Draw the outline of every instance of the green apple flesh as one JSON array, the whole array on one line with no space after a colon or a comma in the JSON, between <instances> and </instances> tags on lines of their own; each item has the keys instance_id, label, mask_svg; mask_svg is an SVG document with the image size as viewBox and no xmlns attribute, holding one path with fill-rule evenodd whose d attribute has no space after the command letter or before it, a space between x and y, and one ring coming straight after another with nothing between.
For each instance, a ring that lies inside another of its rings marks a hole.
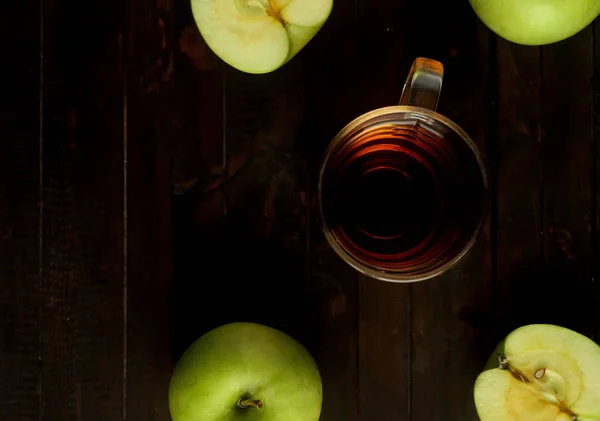
<instances>
[{"instance_id":1,"label":"green apple flesh","mask_svg":"<svg viewBox=\"0 0 600 421\"><path fill-rule=\"evenodd\" d=\"M333 0L191 0L192 12L199 30L207 44L217 56L233 67L244 72L256 74L268 73L279 68L299 52L313 37L328 19L333 6Z\"/></svg>"},{"instance_id":2,"label":"green apple flesh","mask_svg":"<svg viewBox=\"0 0 600 421\"><path fill-rule=\"evenodd\" d=\"M231 323L219 327L202 336L189 347L178 362L171 379L169 393L169 407L173 421L318 421L322 403L322 385L318 367L310 354L301 344L281 331L262 325L251 323Z\"/></svg>"},{"instance_id":3,"label":"green apple flesh","mask_svg":"<svg viewBox=\"0 0 600 421\"><path fill-rule=\"evenodd\" d=\"M563 40L579 32L593 21L600 13L600 0L470 0L473 9L486 26L500 36L514 43L526 45L545 45Z\"/></svg>"},{"instance_id":4,"label":"green apple flesh","mask_svg":"<svg viewBox=\"0 0 600 421\"><path fill-rule=\"evenodd\" d=\"M481 421L600 421L600 347L590 339L569 329L553 325L538 324L521 327L510 333L498 347L490 359L487 369L478 376L474 388L475 405Z\"/></svg>"}]
</instances>

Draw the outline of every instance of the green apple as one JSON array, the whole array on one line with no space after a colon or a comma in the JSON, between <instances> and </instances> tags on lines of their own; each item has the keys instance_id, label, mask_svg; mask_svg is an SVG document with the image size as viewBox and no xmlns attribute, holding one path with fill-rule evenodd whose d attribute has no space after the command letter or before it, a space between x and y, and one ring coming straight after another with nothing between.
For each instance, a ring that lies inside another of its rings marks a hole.
<instances>
[{"instance_id":1,"label":"green apple","mask_svg":"<svg viewBox=\"0 0 600 421\"><path fill-rule=\"evenodd\" d=\"M600 421L600 347L590 339L576 332L559 326L544 324L535 324L519 328L510 333L499 345L489 362L486 370L479 375L474 385L474 395L475 405L481 421Z\"/></svg>"},{"instance_id":2,"label":"green apple","mask_svg":"<svg viewBox=\"0 0 600 421\"><path fill-rule=\"evenodd\" d=\"M333 6L333 0L191 0L192 12L200 33L213 52L232 67L244 72L256 74L267 73L276 70L297 54L313 37L328 19Z\"/></svg>"},{"instance_id":3,"label":"green apple","mask_svg":"<svg viewBox=\"0 0 600 421\"><path fill-rule=\"evenodd\" d=\"M322 403L322 384L318 367L309 352L298 342L283 332L263 325L242 322L223 325L203 335L188 348L177 363L171 379L169 393L169 406L172 421L318 421Z\"/></svg>"},{"instance_id":4,"label":"green apple","mask_svg":"<svg viewBox=\"0 0 600 421\"><path fill-rule=\"evenodd\" d=\"M545 45L563 40L579 32L593 21L600 13L600 0L470 0L472 7L484 24L497 34L507 40L518 44L529 45Z\"/></svg>"}]
</instances>

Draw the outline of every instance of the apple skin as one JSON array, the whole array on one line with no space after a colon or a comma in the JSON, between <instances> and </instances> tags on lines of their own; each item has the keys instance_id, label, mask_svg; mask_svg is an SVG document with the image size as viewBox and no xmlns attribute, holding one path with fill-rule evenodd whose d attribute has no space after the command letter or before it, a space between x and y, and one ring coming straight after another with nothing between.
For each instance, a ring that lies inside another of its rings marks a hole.
<instances>
[{"instance_id":1,"label":"apple skin","mask_svg":"<svg viewBox=\"0 0 600 421\"><path fill-rule=\"evenodd\" d=\"M487 27L501 37L516 44L535 46L550 44L566 39L574 35L590 24L600 13L600 0L469 0L472 7L477 15Z\"/></svg>"},{"instance_id":2,"label":"apple skin","mask_svg":"<svg viewBox=\"0 0 600 421\"><path fill-rule=\"evenodd\" d=\"M173 421L318 421L322 405L322 384L318 367L309 352L297 341L281 331L259 324L238 322L224 325L210 331L199 338L187 349L176 365L171 379L169 391L169 407ZM241 408L237 405L240 399L253 399L262 401L262 408L251 407Z\"/></svg>"}]
</instances>

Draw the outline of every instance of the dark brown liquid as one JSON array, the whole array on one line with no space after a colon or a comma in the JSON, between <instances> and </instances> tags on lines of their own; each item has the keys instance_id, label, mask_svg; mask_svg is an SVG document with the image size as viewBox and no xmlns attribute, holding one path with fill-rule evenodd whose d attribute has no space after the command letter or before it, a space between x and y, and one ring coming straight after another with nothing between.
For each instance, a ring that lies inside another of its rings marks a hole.
<instances>
[{"instance_id":1,"label":"dark brown liquid","mask_svg":"<svg viewBox=\"0 0 600 421\"><path fill-rule=\"evenodd\" d=\"M400 270L429 267L452 258L458 254L470 240L479 223L484 207L485 186L479 165L471 148L461 138L444 138L415 124L411 126L383 126L357 136L355 140L332 157L322 179L322 208L328 227L342 245L353 254L367 263L386 269Z\"/></svg>"}]
</instances>

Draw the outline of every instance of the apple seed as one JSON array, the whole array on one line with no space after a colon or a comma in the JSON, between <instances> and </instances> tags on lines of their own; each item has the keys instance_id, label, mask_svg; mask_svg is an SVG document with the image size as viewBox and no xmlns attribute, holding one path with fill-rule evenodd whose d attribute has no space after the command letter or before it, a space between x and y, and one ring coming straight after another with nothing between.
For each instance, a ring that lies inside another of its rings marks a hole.
<instances>
[{"instance_id":1,"label":"apple seed","mask_svg":"<svg viewBox=\"0 0 600 421\"><path fill-rule=\"evenodd\" d=\"M534 377L539 380L539 379L543 378L546 372L546 368L543 368L538 370L534 373Z\"/></svg>"}]
</instances>

